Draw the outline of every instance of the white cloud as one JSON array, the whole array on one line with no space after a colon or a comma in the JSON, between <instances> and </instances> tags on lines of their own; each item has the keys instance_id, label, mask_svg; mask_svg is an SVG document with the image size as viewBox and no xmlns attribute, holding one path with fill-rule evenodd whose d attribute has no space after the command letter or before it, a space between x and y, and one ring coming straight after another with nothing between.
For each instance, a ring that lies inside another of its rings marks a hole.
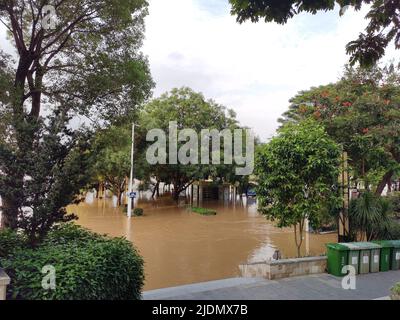
<instances>
[{"instance_id":1,"label":"white cloud","mask_svg":"<svg viewBox=\"0 0 400 320\"><path fill-rule=\"evenodd\" d=\"M360 12L347 11L344 17L339 18L338 12L321 13L315 16L307 14L303 14L291 20L285 26L261 22L257 24L247 23L239 25L229 13L229 7L219 7L217 15L214 8L207 10L205 5L199 6L197 0L150 0L150 14L146 21L146 38L144 52L149 55L153 77L157 84L155 92L156 96L174 87L189 86L222 104L235 110L241 123L251 127L264 140L273 135L278 125L277 119L288 108L288 100L298 91L309 87L336 81L339 77L348 58L345 53L345 45L357 37L367 23L364 19L365 10Z\"/></svg>"}]
</instances>

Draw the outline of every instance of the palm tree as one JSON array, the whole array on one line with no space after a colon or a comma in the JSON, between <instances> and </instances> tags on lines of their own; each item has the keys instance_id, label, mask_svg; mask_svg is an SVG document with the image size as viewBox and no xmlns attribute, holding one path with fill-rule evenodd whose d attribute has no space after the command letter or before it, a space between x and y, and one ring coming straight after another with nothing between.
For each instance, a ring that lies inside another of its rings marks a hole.
<instances>
[{"instance_id":1,"label":"palm tree","mask_svg":"<svg viewBox=\"0 0 400 320\"><path fill-rule=\"evenodd\" d=\"M388 200L376 195L370 191L366 191L361 194L359 198L351 201L349 210L350 226L354 238L358 238L357 235L362 239L359 240L365 240L370 241L378 238L381 231L388 228L384 228L390 223L390 215L392 212L392 206Z\"/></svg>"}]
</instances>

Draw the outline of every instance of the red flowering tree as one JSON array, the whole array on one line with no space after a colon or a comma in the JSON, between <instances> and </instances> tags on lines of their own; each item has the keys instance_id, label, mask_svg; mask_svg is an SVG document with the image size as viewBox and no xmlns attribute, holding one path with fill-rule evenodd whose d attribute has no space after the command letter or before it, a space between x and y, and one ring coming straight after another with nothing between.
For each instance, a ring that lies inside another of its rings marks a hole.
<instances>
[{"instance_id":1,"label":"red flowering tree","mask_svg":"<svg viewBox=\"0 0 400 320\"><path fill-rule=\"evenodd\" d=\"M370 70L346 68L343 78L336 83L314 88L301 92L291 100L291 104L288 111L284 115L280 122L296 122L306 118L314 118L324 125L329 135L342 145L349 155L355 181L356 179L363 180L374 186L376 194L381 194L384 188L400 170L400 68L391 65L383 68L376 67Z\"/></svg>"}]
</instances>

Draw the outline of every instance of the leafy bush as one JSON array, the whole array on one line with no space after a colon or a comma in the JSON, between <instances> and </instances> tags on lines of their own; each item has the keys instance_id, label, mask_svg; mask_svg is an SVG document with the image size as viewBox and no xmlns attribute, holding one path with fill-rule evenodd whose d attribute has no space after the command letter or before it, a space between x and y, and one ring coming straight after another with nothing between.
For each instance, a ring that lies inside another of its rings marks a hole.
<instances>
[{"instance_id":1,"label":"leafy bush","mask_svg":"<svg viewBox=\"0 0 400 320\"><path fill-rule=\"evenodd\" d=\"M136 216L143 216L144 210L141 208L135 208L133 211L133 215Z\"/></svg>"},{"instance_id":2,"label":"leafy bush","mask_svg":"<svg viewBox=\"0 0 400 320\"><path fill-rule=\"evenodd\" d=\"M82 242L97 240L104 240L104 236L90 231L84 228L78 226L72 223L64 223L66 224L57 225L53 226L51 230L43 241L42 245L70 244L71 241L84 243Z\"/></svg>"},{"instance_id":3,"label":"leafy bush","mask_svg":"<svg viewBox=\"0 0 400 320\"><path fill-rule=\"evenodd\" d=\"M400 283L397 283L391 290L392 294L391 296L392 300L400 300Z\"/></svg>"},{"instance_id":4,"label":"leafy bush","mask_svg":"<svg viewBox=\"0 0 400 320\"><path fill-rule=\"evenodd\" d=\"M400 217L400 192L391 192L393 193L389 194L388 198L390 201L392 205L394 213L396 214L396 216Z\"/></svg>"},{"instance_id":5,"label":"leafy bush","mask_svg":"<svg viewBox=\"0 0 400 320\"><path fill-rule=\"evenodd\" d=\"M26 238L25 236L14 231L10 229L3 229L5 230L0 230L0 258L5 257L13 253L16 249L23 248L27 247L27 243Z\"/></svg>"},{"instance_id":6,"label":"leafy bush","mask_svg":"<svg viewBox=\"0 0 400 320\"><path fill-rule=\"evenodd\" d=\"M11 299L38 300L133 300L140 299L144 281L143 260L129 241L119 238L112 239L105 236L101 236L71 224L66 224L58 227L51 231L46 239L38 248L17 250L12 255L0 260L1 265L12 279L7 296ZM42 285L42 280L45 275L41 273L43 267L49 265L54 266L56 273L56 290L43 290Z\"/></svg>"},{"instance_id":7,"label":"leafy bush","mask_svg":"<svg viewBox=\"0 0 400 320\"><path fill-rule=\"evenodd\" d=\"M400 238L400 225L397 221L393 220L390 220L390 222L381 226L382 230L379 235L379 239L382 240L387 240L385 239L394 240L399 240Z\"/></svg>"},{"instance_id":8,"label":"leafy bush","mask_svg":"<svg viewBox=\"0 0 400 320\"><path fill-rule=\"evenodd\" d=\"M196 207L192 207L191 211L199 214L208 216L212 215L216 215L217 213L216 211L209 209Z\"/></svg>"}]
</instances>

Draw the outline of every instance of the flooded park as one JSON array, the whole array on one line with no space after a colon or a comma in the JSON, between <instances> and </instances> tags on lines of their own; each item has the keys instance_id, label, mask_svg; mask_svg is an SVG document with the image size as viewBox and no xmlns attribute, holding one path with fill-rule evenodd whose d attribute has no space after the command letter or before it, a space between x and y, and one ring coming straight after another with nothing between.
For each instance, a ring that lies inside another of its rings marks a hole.
<instances>
[{"instance_id":1,"label":"flooded park","mask_svg":"<svg viewBox=\"0 0 400 320\"><path fill-rule=\"evenodd\" d=\"M214 216L204 216L191 212L186 199L181 199L179 205L167 195L152 201L149 193L142 193L134 205L144 209L144 216L128 218L121 208L115 207L115 198L96 199L93 193L89 193L83 203L69 206L68 211L79 216L78 224L97 232L124 237L133 242L144 258L146 279L145 290L155 289L240 276L239 264L264 261L272 257L276 250L280 250L283 258L296 257L293 229L279 229L257 212L257 204L255 198L237 197L235 201L210 200L202 202L202 207L213 209L218 213ZM302 250L303 255L319 255L325 253L325 243L336 242L337 234L318 235L306 232Z\"/></svg>"}]
</instances>

